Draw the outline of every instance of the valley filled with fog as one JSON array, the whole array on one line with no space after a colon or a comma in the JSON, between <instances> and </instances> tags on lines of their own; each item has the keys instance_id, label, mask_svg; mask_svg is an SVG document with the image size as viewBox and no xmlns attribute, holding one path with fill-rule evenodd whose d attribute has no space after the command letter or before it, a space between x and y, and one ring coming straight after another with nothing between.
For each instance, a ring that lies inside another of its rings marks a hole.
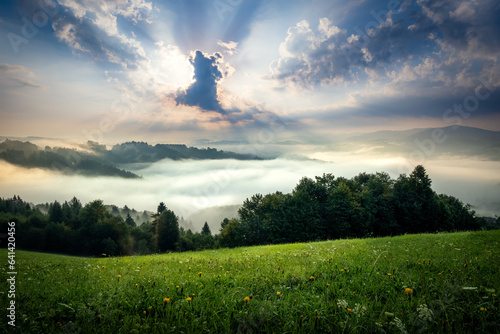
<instances>
[{"instance_id":1,"label":"valley filled with fog","mask_svg":"<svg viewBox=\"0 0 500 334\"><path fill-rule=\"evenodd\" d=\"M245 199L257 193L265 194L277 191L289 194L302 177L320 176L324 173L330 173L336 176L349 178L361 173L387 172L394 180L403 172L408 174L412 171L407 169L408 162L402 156L360 153L333 152L316 150L303 149L297 154L284 154L279 158L268 160L185 160L177 161L166 159L150 164L125 164L118 166L142 176L142 179L127 179L116 177L91 177L68 175L41 169L23 169L0 160L0 182L3 196L19 195L23 200L38 204L56 200L62 202L75 196L84 203L97 199L103 200L105 204L112 204L122 207L126 205L139 211L154 211L161 200L180 217L192 222L195 229L200 229L206 220L214 232L219 230L221 219L236 217L238 208ZM493 216L500 214L500 162L466 158L449 157L431 159L419 162L425 167L432 181L432 187L436 192L452 195L471 205L478 215Z\"/></svg>"}]
</instances>

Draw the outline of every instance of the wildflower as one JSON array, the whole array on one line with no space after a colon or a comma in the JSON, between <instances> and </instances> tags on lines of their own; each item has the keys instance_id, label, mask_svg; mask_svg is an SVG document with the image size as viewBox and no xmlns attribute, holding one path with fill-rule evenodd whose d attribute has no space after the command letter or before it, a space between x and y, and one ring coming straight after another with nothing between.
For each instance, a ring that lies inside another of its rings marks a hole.
<instances>
[{"instance_id":1,"label":"wildflower","mask_svg":"<svg viewBox=\"0 0 500 334\"><path fill-rule=\"evenodd\" d=\"M195 295L195 293L192 293L192 297L196 296Z\"/></svg>"},{"instance_id":2,"label":"wildflower","mask_svg":"<svg viewBox=\"0 0 500 334\"><path fill-rule=\"evenodd\" d=\"M191 270L191 267L189 267L188 270Z\"/></svg>"},{"instance_id":3,"label":"wildflower","mask_svg":"<svg viewBox=\"0 0 500 334\"><path fill-rule=\"evenodd\" d=\"M147 312L144 310L143 313L145 316Z\"/></svg>"},{"instance_id":4,"label":"wildflower","mask_svg":"<svg viewBox=\"0 0 500 334\"><path fill-rule=\"evenodd\" d=\"M393 274L389 273L386 275L390 276Z\"/></svg>"},{"instance_id":5,"label":"wildflower","mask_svg":"<svg viewBox=\"0 0 500 334\"><path fill-rule=\"evenodd\" d=\"M179 286L177 284L176 288L179 289Z\"/></svg>"},{"instance_id":6,"label":"wildflower","mask_svg":"<svg viewBox=\"0 0 500 334\"><path fill-rule=\"evenodd\" d=\"M149 306L148 309L151 310L152 308L152 306Z\"/></svg>"},{"instance_id":7,"label":"wildflower","mask_svg":"<svg viewBox=\"0 0 500 334\"><path fill-rule=\"evenodd\" d=\"M348 308L348 304L347 301L343 300L337 300L337 305L339 308L344 309Z\"/></svg>"},{"instance_id":8,"label":"wildflower","mask_svg":"<svg viewBox=\"0 0 500 334\"><path fill-rule=\"evenodd\" d=\"M191 297L187 297L189 298L186 298L186 300L188 303L191 302L192 298Z\"/></svg>"},{"instance_id":9,"label":"wildflower","mask_svg":"<svg viewBox=\"0 0 500 334\"><path fill-rule=\"evenodd\" d=\"M402 334L406 334L409 332L407 332L405 327L402 321L397 317L395 317L394 320L394 322L396 326Z\"/></svg>"},{"instance_id":10,"label":"wildflower","mask_svg":"<svg viewBox=\"0 0 500 334\"><path fill-rule=\"evenodd\" d=\"M250 299L248 296L244 298L245 303L248 303L246 302L250 301Z\"/></svg>"},{"instance_id":11,"label":"wildflower","mask_svg":"<svg viewBox=\"0 0 500 334\"><path fill-rule=\"evenodd\" d=\"M163 301L164 304L168 304L170 301L170 299L168 298L164 298Z\"/></svg>"},{"instance_id":12,"label":"wildflower","mask_svg":"<svg viewBox=\"0 0 500 334\"><path fill-rule=\"evenodd\" d=\"M135 287L138 287L138 284L136 282Z\"/></svg>"},{"instance_id":13,"label":"wildflower","mask_svg":"<svg viewBox=\"0 0 500 334\"><path fill-rule=\"evenodd\" d=\"M411 295L413 291L412 290L411 288L407 288L406 287L405 292L407 295Z\"/></svg>"},{"instance_id":14,"label":"wildflower","mask_svg":"<svg viewBox=\"0 0 500 334\"><path fill-rule=\"evenodd\" d=\"M203 272L200 272L198 273L201 278L202 273Z\"/></svg>"},{"instance_id":15,"label":"wildflower","mask_svg":"<svg viewBox=\"0 0 500 334\"><path fill-rule=\"evenodd\" d=\"M327 282L326 286L329 287L330 286Z\"/></svg>"},{"instance_id":16,"label":"wildflower","mask_svg":"<svg viewBox=\"0 0 500 334\"><path fill-rule=\"evenodd\" d=\"M344 272L344 269L339 270L342 272Z\"/></svg>"},{"instance_id":17,"label":"wildflower","mask_svg":"<svg viewBox=\"0 0 500 334\"><path fill-rule=\"evenodd\" d=\"M102 267L103 268L105 268L104 264Z\"/></svg>"},{"instance_id":18,"label":"wildflower","mask_svg":"<svg viewBox=\"0 0 500 334\"><path fill-rule=\"evenodd\" d=\"M480 311L484 312L487 311L487 308L482 307L481 306Z\"/></svg>"},{"instance_id":19,"label":"wildflower","mask_svg":"<svg viewBox=\"0 0 500 334\"><path fill-rule=\"evenodd\" d=\"M121 275L118 275L118 279L122 278L121 277Z\"/></svg>"},{"instance_id":20,"label":"wildflower","mask_svg":"<svg viewBox=\"0 0 500 334\"><path fill-rule=\"evenodd\" d=\"M277 296L279 297L281 293L278 291L277 292Z\"/></svg>"},{"instance_id":21,"label":"wildflower","mask_svg":"<svg viewBox=\"0 0 500 334\"><path fill-rule=\"evenodd\" d=\"M425 321L431 321L433 318L433 314L432 310L428 309L428 306L425 304L421 304L417 309L418 314L419 318Z\"/></svg>"},{"instance_id":22,"label":"wildflower","mask_svg":"<svg viewBox=\"0 0 500 334\"><path fill-rule=\"evenodd\" d=\"M348 312L352 312L352 309L348 308L347 309Z\"/></svg>"},{"instance_id":23,"label":"wildflower","mask_svg":"<svg viewBox=\"0 0 500 334\"><path fill-rule=\"evenodd\" d=\"M365 315L367 308L366 310L366 306L356 303L354 308L353 313L360 317L364 315Z\"/></svg>"},{"instance_id":24,"label":"wildflower","mask_svg":"<svg viewBox=\"0 0 500 334\"><path fill-rule=\"evenodd\" d=\"M314 276L310 276L310 278L309 278L311 281L315 279Z\"/></svg>"}]
</instances>

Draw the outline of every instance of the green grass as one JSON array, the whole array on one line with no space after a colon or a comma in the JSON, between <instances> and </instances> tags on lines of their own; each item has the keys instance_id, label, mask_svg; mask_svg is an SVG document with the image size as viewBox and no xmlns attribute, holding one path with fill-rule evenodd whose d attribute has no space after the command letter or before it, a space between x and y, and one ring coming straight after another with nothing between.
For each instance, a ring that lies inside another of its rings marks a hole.
<instances>
[{"instance_id":1,"label":"green grass","mask_svg":"<svg viewBox=\"0 0 500 334\"><path fill-rule=\"evenodd\" d=\"M81 258L21 251L16 251L17 270L16 303L16 332L23 333L148 333L219 333L242 332L289 333L404 333L498 333L500 326L498 295L500 287L500 230L465 233L411 235L389 238L348 240L228 249L148 256L109 258ZM7 293L9 284L5 284L1 297L2 319L0 331L12 330L6 321ZM1 249L0 255L7 263L7 250ZM0 272L5 282L7 269L5 264ZM410 288L412 293L408 295L404 288Z\"/></svg>"}]
</instances>

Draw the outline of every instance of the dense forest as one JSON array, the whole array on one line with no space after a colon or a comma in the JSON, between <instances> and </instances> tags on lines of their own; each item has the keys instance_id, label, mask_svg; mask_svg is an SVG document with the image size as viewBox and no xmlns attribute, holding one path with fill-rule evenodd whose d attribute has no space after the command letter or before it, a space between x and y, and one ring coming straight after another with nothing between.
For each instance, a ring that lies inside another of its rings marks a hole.
<instances>
[{"instance_id":1,"label":"dense forest","mask_svg":"<svg viewBox=\"0 0 500 334\"><path fill-rule=\"evenodd\" d=\"M80 146L81 150L47 146L43 149L32 143L6 139L0 143L0 160L25 168L40 168L57 171L67 174L75 174L87 176L108 176L126 178L141 178L137 174L117 167L116 164L144 163L153 163L164 159L181 160L185 159L204 160L236 159L241 160L263 160L259 156L247 154L239 154L215 149L209 147L201 149L180 144L157 144L153 146L145 142L128 142L114 145L109 151L105 145L90 141Z\"/></svg>"},{"instance_id":2,"label":"dense forest","mask_svg":"<svg viewBox=\"0 0 500 334\"><path fill-rule=\"evenodd\" d=\"M239 218L223 219L218 235L213 235L207 222L199 232L179 227L179 218L163 202L159 204L155 213L151 214L150 220L138 225L129 213L124 218L114 206L108 207L99 199L83 205L76 197L63 203L55 202L45 205L46 212L16 196L6 199L0 198L0 227L2 232L7 230L7 222L16 221L16 248L80 255L106 256L141 254L172 251L183 251L268 244L300 242L344 238L389 236L410 233L421 233L445 231L476 230L485 225L484 219L477 218L472 208L453 196L436 194L431 187L431 181L423 166L417 166L410 175L402 174L395 180L385 173L366 174L362 173L350 179L326 174L315 179L303 178L289 195L278 192L266 195L256 194L244 201L238 212ZM500 219L497 219L491 226L498 226ZM6 246L2 239L2 247Z\"/></svg>"}]
</instances>

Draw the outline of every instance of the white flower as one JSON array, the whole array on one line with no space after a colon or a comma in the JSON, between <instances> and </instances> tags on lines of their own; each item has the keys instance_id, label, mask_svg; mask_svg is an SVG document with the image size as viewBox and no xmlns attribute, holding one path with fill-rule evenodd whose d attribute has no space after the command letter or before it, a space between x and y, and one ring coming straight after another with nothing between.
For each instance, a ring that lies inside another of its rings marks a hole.
<instances>
[{"instance_id":1,"label":"white flower","mask_svg":"<svg viewBox=\"0 0 500 334\"><path fill-rule=\"evenodd\" d=\"M337 300L337 306L342 309L344 309L348 308L349 305L348 305L347 301L343 300Z\"/></svg>"},{"instance_id":2,"label":"white flower","mask_svg":"<svg viewBox=\"0 0 500 334\"><path fill-rule=\"evenodd\" d=\"M403 334L408 334L404 325L402 321L397 317L395 317L394 320L394 322L396 326L400 331Z\"/></svg>"},{"instance_id":3,"label":"white flower","mask_svg":"<svg viewBox=\"0 0 500 334\"><path fill-rule=\"evenodd\" d=\"M433 314L432 310L428 309L428 306L425 304L421 304L417 309L418 314L419 318L423 320L424 321L432 321L433 315Z\"/></svg>"},{"instance_id":4,"label":"white flower","mask_svg":"<svg viewBox=\"0 0 500 334\"><path fill-rule=\"evenodd\" d=\"M366 307L363 305L359 305L361 304L356 303L354 309L353 308L353 313L357 315L358 317L363 316L366 312Z\"/></svg>"}]
</instances>

